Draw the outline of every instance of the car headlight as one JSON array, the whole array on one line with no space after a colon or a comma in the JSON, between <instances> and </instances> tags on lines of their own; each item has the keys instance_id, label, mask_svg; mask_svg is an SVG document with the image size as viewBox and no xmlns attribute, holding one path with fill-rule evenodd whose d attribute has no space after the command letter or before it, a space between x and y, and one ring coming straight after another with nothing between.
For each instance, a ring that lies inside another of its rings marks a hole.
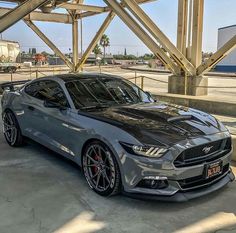
<instances>
[{"instance_id":1,"label":"car headlight","mask_svg":"<svg viewBox=\"0 0 236 233\"><path fill-rule=\"evenodd\" d=\"M134 145L126 143L120 142L120 143L122 146L128 153L141 156L151 157L155 158L159 158L165 154L166 153L168 149L166 148L153 146L149 146L145 145L145 146L138 145Z\"/></svg>"}]
</instances>

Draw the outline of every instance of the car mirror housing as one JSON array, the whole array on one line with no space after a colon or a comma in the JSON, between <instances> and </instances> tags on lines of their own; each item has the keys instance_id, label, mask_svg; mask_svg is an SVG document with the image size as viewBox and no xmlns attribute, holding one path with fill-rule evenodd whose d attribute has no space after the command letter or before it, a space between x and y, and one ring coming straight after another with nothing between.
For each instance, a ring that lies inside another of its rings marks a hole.
<instances>
[{"instance_id":1,"label":"car mirror housing","mask_svg":"<svg viewBox=\"0 0 236 233\"><path fill-rule=\"evenodd\" d=\"M61 110L65 110L67 108L65 107L64 107L57 103L53 102L54 101L45 100L44 103L44 107L49 108L56 108Z\"/></svg>"},{"instance_id":2,"label":"car mirror housing","mask_svg":"<svg viewBox=\"0 0 236 233\"><path fill-rule=\"evenodd\" d=\"M157 101L150 92L147 91L145 92L147 96L155 102L157 102Z\"/></svg>"}]
</instances>

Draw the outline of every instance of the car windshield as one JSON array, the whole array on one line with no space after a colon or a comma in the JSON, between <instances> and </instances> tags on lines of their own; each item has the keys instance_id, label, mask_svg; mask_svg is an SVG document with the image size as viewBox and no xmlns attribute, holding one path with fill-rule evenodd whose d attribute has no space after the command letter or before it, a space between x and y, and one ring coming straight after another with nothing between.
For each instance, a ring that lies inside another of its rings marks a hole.
<instances>
[{"instance_id":1,"label":"car windshield","mask_svg":"<svg viewBox=\"0 0 236 233\"><path fill-rule=\"evenodd\" d=\"M147 94L135 85L129 81L116 78L82 78L79 80L70 81L66 83L66 87L73 101L76 108L79 109L105 107L117 105L134 104L143 102L146 103L154 102L150 95Z\"/></svg>"}]
</instances>

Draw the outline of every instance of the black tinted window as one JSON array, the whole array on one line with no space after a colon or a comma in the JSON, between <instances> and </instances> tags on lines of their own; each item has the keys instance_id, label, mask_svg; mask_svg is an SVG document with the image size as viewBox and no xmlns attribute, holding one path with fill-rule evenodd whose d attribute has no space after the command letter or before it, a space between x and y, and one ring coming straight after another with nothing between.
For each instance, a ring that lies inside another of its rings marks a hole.
<instances>
[{"instance_id":1,"label":"black tinted window","mask_svg":"<svg viewBox=\"0 0 236 233\"><path fill-rule=\"evenodd\" d=\"M99 78L93 77L95 78L82 79L74 81L67 82L66 85L68 91L74 103L76 108L91 106L101 105L105 104L111 105L128 104L132 104L142 102L154 102L151 98L134 84L126 80L111 78Z\"/></svg>"},{"instance_id":2,"label":"black tinted window","mask_svg":"<svg viewBox=\"0 0 236 233\"><path fill-rule=\"evenodd\" d=\"M61 106L68 107L68 102L64 93L62 89L58 83L53 81L39 81L26 86L25 91L25 92L31 96L41 100L44 101L46 100L49 101L60 104Z\"/></svg>"}]
</instances>

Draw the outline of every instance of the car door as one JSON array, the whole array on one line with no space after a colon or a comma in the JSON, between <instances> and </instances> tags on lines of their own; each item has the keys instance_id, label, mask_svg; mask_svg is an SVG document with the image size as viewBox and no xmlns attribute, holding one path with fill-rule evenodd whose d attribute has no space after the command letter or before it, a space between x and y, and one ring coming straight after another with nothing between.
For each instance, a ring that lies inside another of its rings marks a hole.
<instances>
[{"instance_id":1,"label":"car door","mask_svg":"<svg viewBox=\"0 0 236 233\"><path fill-rule=\"evenodd\" d=\"M28 96L27 100L24 104L25 117L29 122L28 127L30 130L30 137L47 146L52 149L57 151L67 156L75 156L75 151L71 151L73 147L71 139L75 137L75 132L66 126L70 125L71 117L71 110L64 92L62 88L58 82L50 80L45 80L36 82L25 88L25 91Z\"/></svg>"}]
</instances>

